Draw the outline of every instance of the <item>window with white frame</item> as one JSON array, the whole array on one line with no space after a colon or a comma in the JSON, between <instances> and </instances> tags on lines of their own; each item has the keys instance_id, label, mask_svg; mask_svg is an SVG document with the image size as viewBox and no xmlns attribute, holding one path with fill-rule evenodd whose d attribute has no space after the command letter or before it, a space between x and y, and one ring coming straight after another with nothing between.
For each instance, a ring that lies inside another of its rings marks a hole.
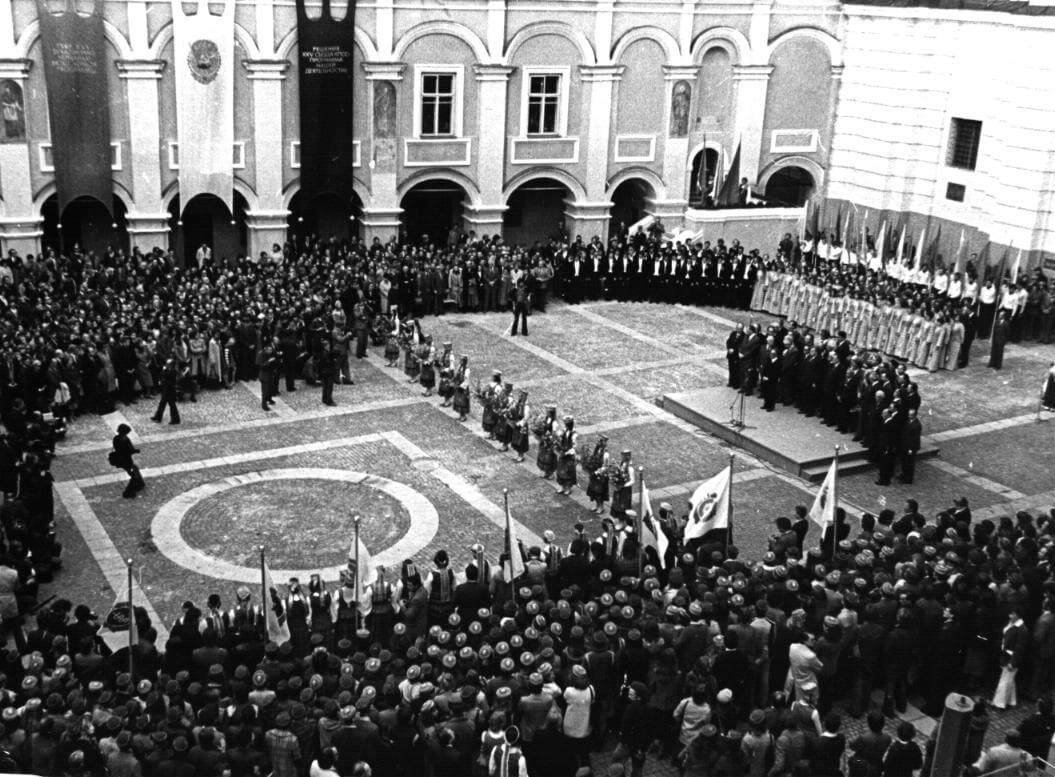
<instances>
[{"instance_id":1,"label":"window with white frame","mask_svg":"<svg viewBox=\"0 0 1055 777\"><path fill-rule=\"evenodd\" d=\"M562 75L558 73L537 73L528 75L527 125L526 132L527 136L542 135L557 135L559 128L559 120L561 104L561 87Z\"/></svg>"},{"instance_id":2,"label":"window with white frame","mask_svg":"<svg viewBox=\"0 0 1055 777\"><path fill-rule=\"evenodd\" d=\"M419 133L421 137L449 137L455 135L456 74L452 72L425 72L421 74L420 91L420 116Z\"/></svg>"},{"instance_id":3,"label":"window with white frame","mask_svg":"<svg viewBox=\"0 0 1055 777\"><path fill-rule=\"evenodd\" d=\"M526 67L523 73L521 104L520 136L541 138L566 136L567 132L568 96L570 73L568 67Z\"/></svg>"}]
</instances>

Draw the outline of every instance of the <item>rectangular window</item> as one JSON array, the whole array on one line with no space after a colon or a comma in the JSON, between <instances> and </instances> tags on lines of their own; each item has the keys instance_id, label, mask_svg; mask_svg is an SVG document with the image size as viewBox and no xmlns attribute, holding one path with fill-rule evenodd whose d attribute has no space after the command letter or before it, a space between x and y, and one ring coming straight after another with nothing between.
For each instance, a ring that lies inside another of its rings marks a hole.
<instances>
[{"instance_id":1,"label":"rectangular window","mask_svg":"<svg viewBox=\"0 0 1055 777\"><path fill-rule=\"evenodd\" d=\"M982 125L981 121L960 118L952 118L947 150L946 165L952 167L969 170L974 170L976 166L981 134Z\"/></svg>"},{"instance_id":2,"label":"rectangular window","mask_svg":"<svg viewBox=\"0 0 1055 777\"><path fill-rule=\"evenodd\" d=\"M558 135L561 89L561 75L553 73L547 74L533 74L529 76L527 135Z\"/></svg>"},{"instance_id":3,"label":"rectangular window","mask_svg":"<svg viewBox=\"0 0 1055 777\"><path fill-rule=\"evenodd\" d=\"M454 132L453 120L455 99L455 73L423 73L421 84L421 120L420 133L421 137L452 136Z\"/></svg>"},{"instance_id":4,"label":"rectangular window","mask_svg":"<svg viewBox=\"0 0 1055 777\"><path fill-rule=\"evenodd\" d=\"M965 186L961 184L949 182L947 185L946 199L958 202L963 202L965 198Z\"/></svg>"}]
</instances>

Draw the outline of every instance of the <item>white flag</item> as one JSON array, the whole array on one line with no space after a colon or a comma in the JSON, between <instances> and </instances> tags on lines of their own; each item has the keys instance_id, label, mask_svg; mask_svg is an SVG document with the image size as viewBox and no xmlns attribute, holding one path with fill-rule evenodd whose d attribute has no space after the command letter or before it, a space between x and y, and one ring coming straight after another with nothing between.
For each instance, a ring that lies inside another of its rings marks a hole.
<instances>
[{"instance_id":1,"label":"white flag","mask_svg":"<svg viewBox=\"0 0 1055 777\"><path fill-rule=\"evenodd\" d=\"M511 582L525 572L524 560L519 541L516 536L514 524L509 511L508 500L506 500L505 511L506 515L505 550L510 559L502 565L505 582Z\"/></svg>"},{"instance_id":2,"label":"white flag","mask_svg":"<svg viewBox=\"0 0 1055 777\"><path fill-rule=\"evenodd\" d=\"M1020 248L1017 253L1017 255L1011 269L1011 283L1018 283L1018 278L1021 267L1022 257L1022 249Z\"/></svg>"},{"instance_id":3,"label":"white flag","mask_svg":"<svg viewBox=\"0 0 1055 777\"><path fill-rule=\"evenodd\" d=\"M641 484L642 512L640 533L643 547L652 547L656 549L658 555L661 568L665 568L665 558L669 543L668 538L662 528L656 525L653 516L649 493L646 483L642 479Z\"/></svg>"},{"instance_id":4,"label":"white flag","mask_svg":"<svg viewBox=\"0 0 1055 777\"><path fill-rule=\"evenodd\" d=\"M690 499L690 512L685 528L684 537L685 541L701 537L711 530L729 527L730 504L731 466L727 466L719 473L699 486Z\"/></svg>"},{"instance_id":5,"label":"white flag","mask_svg":"<svg viewBox=\"0 0 1055 777\"><path fill-rule=\"evenodd\" d=\"M348 563L349 571L354 575L352 585L355 586L355 578L358 578L358 593L361 604L368 588L372 585L375 578L375 573L372 566L372 560L368 550L360 537L356 537L351 544L348 557Z\"/></svg>"},{"instance_id":6,"label":"white flag","mask_svg":"<svg viewBox=\"0 0 1055 777\"><path fill-rule=\"evenodd\" d=\"M290 640L290 632L286 621L285 610L282 599L274 582L267 562L262 557L263 581L265 590L262 605L265 611L268 636L269 640L279 645Z\"/></svg>"},{"instance_id":7,"label":"white flag","mask_svg":"<svg viewBox=\"0 0 1055 777\"><path fill-rule=\"evenodd\" d=\"M832 463L812 506L809 512L809 518L820 527L822 531L834 524L837 504L836 490L837 480L837 460L833 459Z\"/></svg>"}]
</instances>

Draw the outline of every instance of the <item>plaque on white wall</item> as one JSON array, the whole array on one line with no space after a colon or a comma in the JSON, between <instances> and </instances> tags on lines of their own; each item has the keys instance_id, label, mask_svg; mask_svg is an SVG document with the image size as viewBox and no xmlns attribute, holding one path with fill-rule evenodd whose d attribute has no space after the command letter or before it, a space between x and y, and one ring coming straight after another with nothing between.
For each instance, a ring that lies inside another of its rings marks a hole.
<instances>
[{"instance_id":1,"label":"plaque on white wall","mask_svg":"<svg viewBox=\"0 0 1055 777\"><path fill-rule=\"evenodd\" d=\"M650 162L654 160L655 152L655 135L621 135L616 137L615 146L615 162Z\"/></svg>"},{"instance_id":2,"label":"plaque on white wall","mask_svg":"<svg viewBox=\"0 0 1055 777\"><path fill-rule=\"evenodd\" d=\"M813 129L786 129L784 130L773 130L771 137L770 153L805 153L816 152L818 145L818 131Z\"/></svg>"}]
</instances>

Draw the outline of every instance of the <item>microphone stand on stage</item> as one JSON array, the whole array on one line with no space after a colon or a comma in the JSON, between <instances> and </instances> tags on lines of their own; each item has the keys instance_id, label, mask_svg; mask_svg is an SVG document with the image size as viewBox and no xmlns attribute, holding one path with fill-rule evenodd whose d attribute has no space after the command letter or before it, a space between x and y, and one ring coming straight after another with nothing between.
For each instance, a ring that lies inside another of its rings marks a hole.
<instances>
[{"instance_id":1,"label":"microphone stand on stage","mask_svg":"<svg viewBox=\"0 0 1055 777\"><path fill-rule=\"evenodd\" d=\"M741 432L746 426L744 421L745 403L745 394L743 390L739 389L736 397L729 407L730 413L730 418L729 425Z\"/></svg>"}]
</instances>

